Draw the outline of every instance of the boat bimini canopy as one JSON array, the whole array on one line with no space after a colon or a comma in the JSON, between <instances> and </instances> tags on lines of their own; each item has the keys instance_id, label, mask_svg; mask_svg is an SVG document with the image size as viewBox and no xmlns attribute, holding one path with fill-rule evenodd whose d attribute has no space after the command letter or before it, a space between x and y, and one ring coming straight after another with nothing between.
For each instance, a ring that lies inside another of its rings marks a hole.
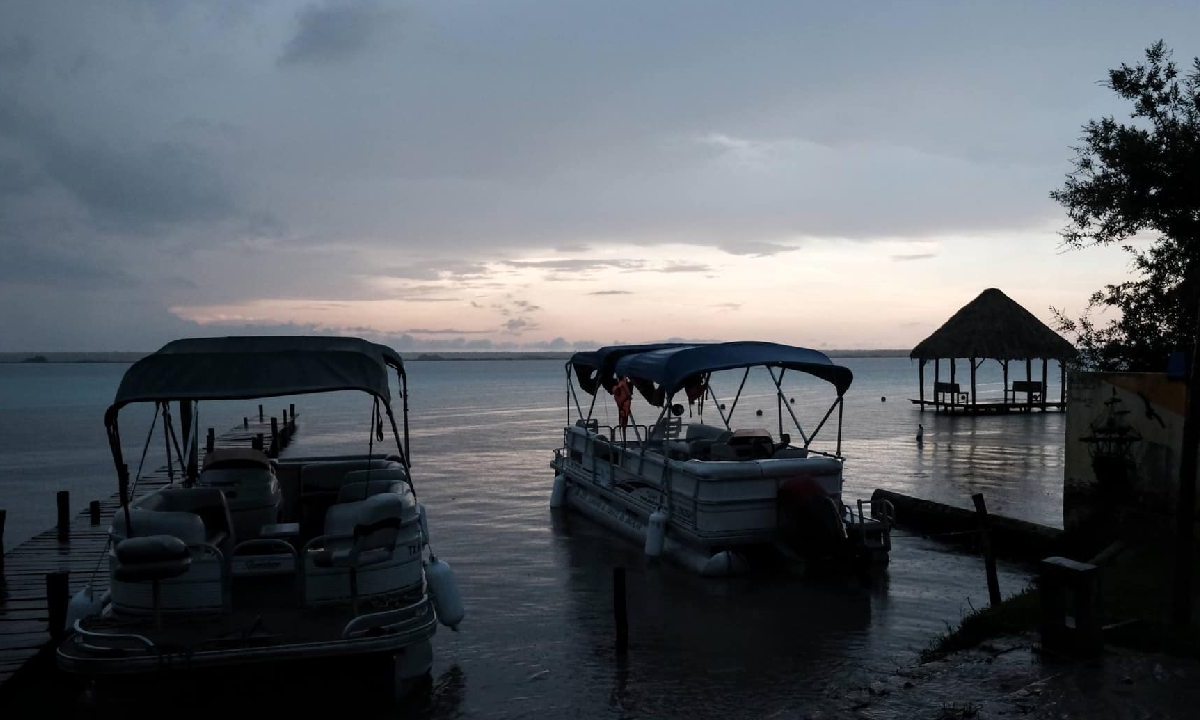
<instances>
[{"instance_id":1,"label":"boat bimini canopy","mask_svg":"<svg viewBox=\"0 0 1200 720\"><path fill-rule=\"evenodd\" d=\"M665 396L669 398L698 376L715 371L763 366L797 370L825 380L834 385L840 398L852 383L853 375L850 369L834 364L825 354L811 349L766 342L743 341L686 346L627 355L616 363L615 372L616 376L651 381L657 384Z\"/></svg>"},{"instance_id":2,"label":"boat bimini canopy","mask_svg":"<svg viewBox=\"0 0 1200 720\"><path fill-rule=\"evenodd\" d=\"M362 390L389 404L391 398L387 374L389 366L404 378L402 357L388 347L356 338L330 337L280 336L276 337L236 337L187 339L174 341L136 363L125 373L109 413L131 402L158 402L180 400L222 400L258 398L344 390Z\"/></svg>"},{"instance_id":3,"label":"boat bimini canopy","mask_svg":"<svg viewBox=\"0 0 1200 720\"><path fill-rule=\"evenodd\" d=\"M658 344L624 345L605 346L594 351L576 352L568 362L568 372L573 370L580 388L591 395L595 395L601 386L610 393L618 379L615 373L615 368L619 360L632 354L682 347L687 346L679 343L660 343Z\"/></svg>"}]
</instances>

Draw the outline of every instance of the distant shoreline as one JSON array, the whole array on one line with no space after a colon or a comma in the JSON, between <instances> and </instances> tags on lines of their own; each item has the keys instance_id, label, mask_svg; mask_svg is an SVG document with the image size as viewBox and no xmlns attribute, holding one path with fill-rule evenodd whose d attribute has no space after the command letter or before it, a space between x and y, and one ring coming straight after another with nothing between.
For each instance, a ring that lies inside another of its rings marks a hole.
<instances>
[{"instance_id":1,"label":"distant shoreline","mask_svg":"<svg viewBox=\"0 0 1200 720\"><path fill-rule=\"evenodd\" d=\"M0 364L64 364L133 363L149 354L145 352L0 352ZM429 351L423 352L400 353L406 362L433 361L490 361L567 360L575 351L554 352L539 351L519 352L448 352ZM830 357L842 359L908 357L910 351L906 349L848 349L823 351Z\"/></svg>"}]
</instances>

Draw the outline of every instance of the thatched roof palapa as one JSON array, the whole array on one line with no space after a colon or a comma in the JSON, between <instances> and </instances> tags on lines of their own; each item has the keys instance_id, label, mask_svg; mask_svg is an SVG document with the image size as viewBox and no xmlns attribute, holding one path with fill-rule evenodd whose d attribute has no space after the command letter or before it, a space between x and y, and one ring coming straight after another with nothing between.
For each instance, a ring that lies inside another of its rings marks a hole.
<instances>
[{"instance_id":1,"label":"thatched roof palapa","mask_svg":"<svg viewBox=\"0 0 1200 720\"><path fill-rule=\"evenodd\" d=\"M1077 352L1071 344L998 289L990 287L957 312L936 331L916 346L910 354L910 358L926 360L941 358L980 358L1007 360L1039 358L1065 360L1073 358Z\"/></svg>"}]
</instances>

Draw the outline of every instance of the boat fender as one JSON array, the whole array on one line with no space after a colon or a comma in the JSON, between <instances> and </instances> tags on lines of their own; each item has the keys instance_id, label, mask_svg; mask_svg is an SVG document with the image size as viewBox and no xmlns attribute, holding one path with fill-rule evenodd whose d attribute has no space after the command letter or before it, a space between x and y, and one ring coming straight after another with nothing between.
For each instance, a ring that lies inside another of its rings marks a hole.
<instances>
[{"instance_id":1,"label":"boat fender","mask_svg":"<svg viewBox=\"0 0 1200 720\"><path fill-rule=\"evenodd\" d=\"M662 509L658 509L650 514L646 529L644 551L645 555L655 559L661 555L664 547L667 515Z\"/></svg>"},{"instance_id":2,"label":"boat fender","mask_svg":"<svg viewBox=\"0 0 1200 720\"><path fill-rule=\"evenodd\" d=\"M559 508L564 506L567 489L566 479L564 473L560 473L555 475L553 487L550 502L550 508Z\"/></svg>"},{"instance_id":3,"label":"boat fender","mask_svg":"<svg viewBox=\"0 0 1200 720\"><path fill-rule=\"evenodd\" d=\"M455 631L466 615L453 573L448 564L436 558L432 558L425 568L426 579L431 597L438 620L444 625Z\"/></svg>"},{"instance_id":4,"label":"boat fender","mask_svg":"<svg viewBox=\"0 0 1200 720\"><path fill-rule=\"evenodd\" d=\"M748 566L744 558L738 553L726 549L711 556L702 569L702 575L708 577L727 577L742 574L748 570Z\"/></svg>"},{"instance_id":5,"label":"boat fender","mask_svg":"<svg viewBox=\"0 0 1200 720\"><path fill-rule=\"evenodd\" d=\"M93 587L89 584L74 595L69 602L66 615L66 630L71 631L77 621L89 617L97 616L102 612L104 603L104 596L95 594Z\"/></svg>"},{"instance_id":6,"label":"boat fender","mask_svg":"<svg viewBox=\"0 0 1200 720\"><path fill-rule=\"evenodd\" d=\"M430 537L426 510L424 505L418 502L418 511L419 525L424 543L428 545L430 541Z\"/></svg>"}]
</instances>

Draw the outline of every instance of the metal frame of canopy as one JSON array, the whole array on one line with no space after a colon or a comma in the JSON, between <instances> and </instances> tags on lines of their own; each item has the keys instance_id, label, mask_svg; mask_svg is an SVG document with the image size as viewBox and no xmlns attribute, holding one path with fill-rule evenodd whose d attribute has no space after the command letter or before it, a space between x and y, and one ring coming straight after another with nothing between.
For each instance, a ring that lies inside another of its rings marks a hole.
<instances>
[{"instance_id":1,"label":"metal frame of canopy","mask_svg":"<svg viewBox=\"0 0 1200 720\"><path fill-rule=\"evenodd\" d=\"M121 408L132 403L152 402L163 416L168 470L172 467L172 446L181 466L181 475L191 481L192 460L198 455L199 400L252 399L359 389L376 400L371 438L375 438L380 403L386 412L401 461L408 472L408 484L412 487L410 463L407 378L401 357L391 348L357 338L290 336L243 336L239 337L186 339L174 341L134 364L125 373L114 400L105 413L106 432L117 473L120 502L129 522L129 466L123 461L118 418ZM403 441L391 404L391 391L387 376L389 367L396 371L402 403ZM169 403L178 401L184 425L184 453L170 421ZM147 447L155 429L152 423L146 442Z\"/></svg>"},{"instance_id":2,"label":"metal frame of canopy","mask_svg":"<svg viewBox=\"0 0 1200 720\"><path fill-rule=\"evenodd\" d=\"M766 367L776 388L779 434L783 434L783 409L787 408L788 413L804 441L804 448L822 456L831 454L811 449L811 445L836 408L838 413L836 450L832 457L841 457L843 409L843 397L854 376L849 369L832 363L823 353L806 348L761 342L733 342L709 344L660 346L611 346L589 353L577 353L566 365L568 390L568 423L570 419L570 403L573 396L579 418L590 421L600 386L604 385L606 371L614 377L630 377L643 381L639 390L652 404L659 405L644 383L658 383L655 394L660 393L662 410L655 424L661 424L671 410L675 394L690 382L697 381L716 406L726 428L732 429L730 423L752 367ZM782 391L783 376L790 368L828 381L836 387L837 396L811 434L805 431ZM728 412L724 411L709 381L713 372L744 368L743 376ZM593 395L592 404L585 417L570 380L573 369L581 388ZM579 374L580 366L593 368L598 372L595 381L585 381ZM644 449L650 440L649 433L644 440L634 425L635 433ZM699 406L699 417L703 420L703 394Z\"/></svg>"}]
</instances>

